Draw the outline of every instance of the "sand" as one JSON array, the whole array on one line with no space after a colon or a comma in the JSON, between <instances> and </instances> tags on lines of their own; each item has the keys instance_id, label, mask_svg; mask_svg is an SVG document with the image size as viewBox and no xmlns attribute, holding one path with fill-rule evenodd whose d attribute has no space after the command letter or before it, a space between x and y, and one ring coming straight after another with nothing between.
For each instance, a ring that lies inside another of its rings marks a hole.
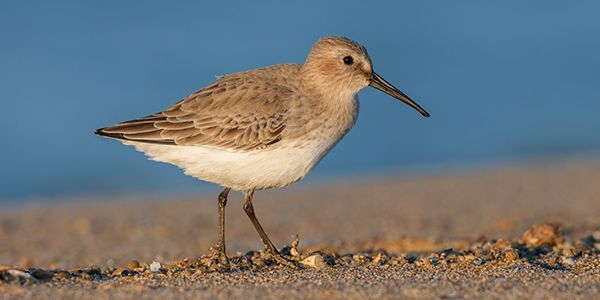
<instances>
[{"instance_id":1,"label":"sand","mask_svg":"<svg viewBox=\"0 0 600 300\"><path fill-rule=\"evenodd\" d=\"M0 217L0 298L76 298L80 299L163 298L217 298L221 299L322 298L523 298L594 299L600 296L600 163L588 161L570 161L482 170L434 172L409 176L391 176L324 185L300 185L276 191L256 192L254 210L277 246L291 245L296 233L299 237L299 247L285 248L288 259L300 261L316 254L317 265L303 265L298 271L277 265L261 252L262 244L242 210L241 194L232 194L227 209L227 245L231 261L230 270L224 270L210 260L208 248L216 239L216 195L204 195L196 199L93 199L2 206Z\"/></svg>"}]
</instances>

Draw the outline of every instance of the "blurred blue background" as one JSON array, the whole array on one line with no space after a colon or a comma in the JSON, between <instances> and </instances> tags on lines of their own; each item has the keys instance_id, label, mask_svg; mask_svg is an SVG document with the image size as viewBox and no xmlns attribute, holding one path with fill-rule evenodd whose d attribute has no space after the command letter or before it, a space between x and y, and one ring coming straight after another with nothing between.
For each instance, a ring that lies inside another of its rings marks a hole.
<instances>
[{"instance_id":1,"label":"blurred blue background","mask_svg":"<svg viewBox=\"0 0 600 300\"><path fill-rule=\"evenodd\" d=\"M2 1L0 5L0 101L2 137L0 141L0 200L10 200L140 193L191 193L212 188L186 176L175 167L151 162L133 149L91 134L97 128L157 112L213 81L217 75L285 62L302 63L312 44L321 37L344 34L366 46L379 73L425 107L433 116L426 120L415 111L372 88L361 91L361 112L357 125L309 177L308 181L389 173L493 165L544 158L553 160L571 156L600 154L600 1L407 1L376 4L368 1L268 2L221 2L208 4L198 1L86 1L58 2Z\"/></svg>"}]
</instances>

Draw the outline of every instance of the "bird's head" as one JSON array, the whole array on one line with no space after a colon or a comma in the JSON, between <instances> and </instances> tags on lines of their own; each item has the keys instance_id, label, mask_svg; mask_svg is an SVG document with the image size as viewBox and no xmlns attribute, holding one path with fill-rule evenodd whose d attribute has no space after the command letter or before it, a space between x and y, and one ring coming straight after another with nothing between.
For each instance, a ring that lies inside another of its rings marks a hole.
<instances>
[{"instance_id":1,"label":"bird's head","mask_svg":"<svg viewBox=\"0 0 600 300\"><path fill-rule=\"evenodd\" d=\"M315 89L324 96L334 97L334 95L340 95L345 96L350 95L354 96L360 90L368 86L374 87L407 104L420 112L423 116L428 117L429 115L425 110L403 93L386 81L379 75L373 71L373 65L365 47L345 37L328 37L319 40L312 48L305 63L302 68L303 76L311 88Z\"/></svg>"}]
</instances>

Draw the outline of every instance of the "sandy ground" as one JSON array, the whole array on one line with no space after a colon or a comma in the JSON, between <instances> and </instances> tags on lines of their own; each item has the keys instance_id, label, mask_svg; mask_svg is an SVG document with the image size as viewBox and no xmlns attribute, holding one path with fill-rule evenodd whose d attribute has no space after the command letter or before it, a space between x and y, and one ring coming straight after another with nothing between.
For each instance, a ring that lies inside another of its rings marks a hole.
<instances>
[{"instance_id":1,"label":"sandy ground","mask_svg":"<svg viewBox=\"0 0 600 300\"><path fill-rule=\"evenodd\" d=\"M216 198L207 195L198 199L163 199L159 200L119 199L25 205L3 205L0 215L0 298L76 298L80 299L159 298L340 298L555 298L564 299L600 297L600 163L578 161L489 170L435 173L314 186L303 185L276 191L256 192L255 209L265 229L278 246L291 245L294 233L300 236L299 248L285 248L289 260L317 259L314 265L300 264L301 270L293 270L276 264L261 252L262 244L243 211L240 194L232 193L227 209L227 244L232 268L225 272L208 257L208 249L216 238Z\"/></svg>"}]
</instances>

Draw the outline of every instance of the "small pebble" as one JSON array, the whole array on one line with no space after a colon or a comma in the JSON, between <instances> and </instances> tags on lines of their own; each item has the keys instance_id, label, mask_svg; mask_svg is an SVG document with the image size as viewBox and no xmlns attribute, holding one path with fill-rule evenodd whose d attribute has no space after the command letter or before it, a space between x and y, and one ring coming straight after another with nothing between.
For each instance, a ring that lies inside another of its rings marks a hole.
<instances>
[{"instance_id":1,"label":"small pebble","mask_svg":"<svg viewBox=\"0 0 600 300\"><path fill-rule=\"evenodd\" d=\"M298 252L299 239L298 235L295 235L293 242L291 244L290 250L290 254L295 257L299 256L300 254L299 250Z\"/></svg>"},{"instance_id":2,"label":"small pebble","mask_svg":"<svg viewBox=\"0 0 600 300\"><path fill-rule=\"evenodd\" d=\"M592 236L596 242L600 242L600 230L596 230L598 231L594 231L592 234Z\"/></svg>"},{"instance_id":3,"label":"small pebble","mask_svg":"<svg viewBox=\"0 0 600 300\"><path fill-rule=\"evenodd\" d=\"M8 269L8 274L9 274L14 277L18 277L29 278L32 276L30 274L24 271L16 269L10 269L9 271Z\"/></svg>"},{"instance_id":4,"label":"small pebble","mask_svg":"<svg viewBox=\"0 0 600 300\"><path fill-rule=\"evenodd\" d=\"M373 258L372 262L373 264L377 264L382 265L386 263L388 259L387 257L384 253L380 252Z\"/></svg>"},{"instance_id":5,"label":"small pebble","mask_svg":"<svg viewBox=\"0 0 600 300\"><path fill-rule=\"evenodd\" d=\"M355 263L362 264L366 263L369 259L368 255L356 254L352 256L352 257Z\"/></svg>"},{"instance_id":6,"label":"small pebble","mask_svg":"<svg viewBox=\"0 0 600 300\"><path fill-rule=\"evenodd\" d=\"M314 254L300 261L300 263L304 265L312 268L321 269L325 267L326 265L323 257L319 254Z\"/></svg>"},{"instance_id":7,"label":"small pebble","mask_svg":"<svg viewBox=\"0 0 600 300\"><path fill-rule=\"evenodd\" d=\"M459 252L458 252L451 248L447 249L446 249L439 253L440 258L447 259L452 259L450 260L456 259L460 256L464 256Z\"/></svg>"},{"instance_id":8,"label":"small pebble","mask_svg":"<svg viewBox=\"0 0 600 300\"><path fill-rule=\"evenodd\" d=\"M135 260L130 261L127 265L127 268L131 269L135 269L140 267L140 265L139 261Z\"/></svg>"},{"instance_id":9,"label":"small pebble","mask_svg":"<svg viewBox=\"0 0 600 300\"><path fill-rule=\"evenodd\" d=\"M150 265L150 271L153 272L159 272L161 268L161 264L159 262L153 261Z\"/></svg>"},{"instance_id":10,"label":"small pebble","mask_svg":"<svg viewBox=\"0 0 600 300\"><path fill-rule=\"evenodd\" d=\"M519 255L517 251L511 248L511 249L506 250L504 253L504 259L508 261L510 261L517 260L519 257Z\"/></svg>"},{"instance_id":11,"label":"small pebble","mask_svg":"<svg viewBox=\"0 0 600 300\"><path fill-rule=\"evenodd\" d=\"M34 269L29 272L35 278L43 281L52 279L54 277L54 273L41 269Z\"/></svg>"},{"instance_id":12,"label":"small pebble","mask_svg":"<svg viewBox=\"0 0 600 300\"><path fill-rule=\"evenodd\" d=\"M340 259L343 263L348 264L352 264L353 262L354 261L352 256L350 255L344 255L339 258L339 261Z\"/></svg>"},{"instance_id":13,"label":"small pebble","mask_svg":"<svg viewBox=\"0 0 600 300\"><path fill-rule=\"evenodd\" d=\"M133 275L133 272L127 268L121 267L116 269L112 272L112 275L117 276L129 276Z\"/></svg>"},{"instance_id":14,"label":"small pebble","mask_svg":"<svg viewBox=\"0 0 600 300\"><path fill-rule=\"evenodd\" d=\"M476 258L471 262L472 264L477 266L481 265L485 263L485 260L482 258L478 257Z\"/></svg>"},{"instance_id":15,"label":"small pebble","mask_svg":"<svg viewBox=\"0 0 600 300\"><path fill-rule=\"evenodd\" d=\"M494 245L494 248L497 250L503 250L511 246L509 242L503 239L499 239Z\"/></svg>"},{"instance_id":16,"label":"small pebble","mask_svg":"<svg viewBox=\"0 0 600 300\"><path fill-rule=\"evenodd\" d=\"M522 242L529 246L537 247L547 245L556 245L559 241L561 237L558 231L559 226L554 224L544 223L546 224L537 224L528 229L522 236Z\"/></svg>"},{"instance_id":17,"label":"small pebble","mask_svg":"<svg viewBox=\"0 0 600 300\"><path fill-rule=\"evenodd\" d=\"M298 248L292 247L290 249L290 254L295 257L299 256L300 254L298 250L296 249Z\"/></svg>"},{"instance_id":18,"label":"small pebble","mask_svg":"<svg viewBox=\"0 0 600 300\"><path fill-rule=\"evenodd\" d=\"M291 247L286 245L287 246L282 247L279 252L282 256L289 256L291 255L290 251L291 253Z\"/></svg>"}]
</instances>

